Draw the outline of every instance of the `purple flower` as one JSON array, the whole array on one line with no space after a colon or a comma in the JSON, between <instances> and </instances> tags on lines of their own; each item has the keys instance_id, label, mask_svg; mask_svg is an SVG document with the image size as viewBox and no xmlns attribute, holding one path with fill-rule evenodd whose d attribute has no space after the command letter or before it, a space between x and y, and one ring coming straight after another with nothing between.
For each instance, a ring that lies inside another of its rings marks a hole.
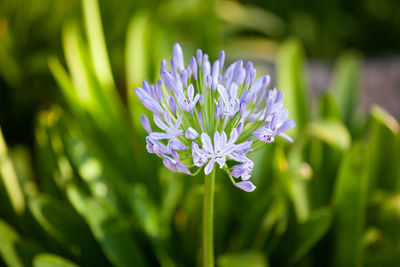
<instances>
[{"instance_id":1,"label":"purple flower","mask_svg":"<svg viewBox=\"0 0 400 267\"><path fill-rule=\"evenodd\" d=\"M173 47L173 57L179 71L182 72L184 69L184 61L183 52L181 46L177 43L175 43Z\"/></svg>"},{"instance_id":2,"label":"purple flower","mask_svg":"<svg viewBox=\"0 0 400 267\"><path fill-rule=\"evenodd\" d=\"M224 114L224 105L222 100L221 98L218 102L217 107L215 109L215 114L214 112L215 117L216 122L218 119L222 119Z\"/></svg>"},{"instance_id":3,"label":"purple flower","mask_svg":"<svg viewBox=\"0 0 400 267\"><path fill-rule=\"evenodd\" d=\"M155 123L161 130L166 131L164 132L152 132L149 136L157 140L162 139L169 139L184 135L183 134L183 130L180 127L182 120L182 116L181 116L173 123L170 116L168 111L167 110L164 114L164 118L165 122L157 116L155 114L153 118Z\"/></svg>"},{"instance_id":4,"label":"purple flower","mask_svg":"<svg viewBox=\"0 0 400 267\"><path fill-rule=\"evenodd\" d=\"M229 89L225 89L225 87L221 85L218 85L217 88L224 105L224 115L228 115L231 119L239 110L239 101L237 97L238 86L234 82L227 88Z\"/></svg>"},{"instance_id":5,"label":"purple flower","mask_svg":"<svg viewBox=\"0 0 400 267\"><path fill-rule=\"evenodd\" d=\"M175 78L168 72L163 72L162 75L162 79L166 86L174 92L178 91L177 90L177 86Z\"/></svg>"},{"instance_id":6,"label":"purple flower","mask_svg":"<svg viewBox=\"0 0 400 267\"><path fill-rule=\"evenodd\" d=\"M190 60L190 63L188 68L192 74L195 80L199 79L198 78L197 69L197 65L196 60L193 56Z\"/></svg>"},{"instance_id":7,"label":"purple flower","mask_svg":"<svg viewBox=\"0 0 400 267\"><path fill-rule=\"evenodd\" d=\"M162 75L162 73L166 72L168 70L167 67L167 62L164 58L161 62L160 74Z\"/></svg>"},{"instance_id":8,"label":"purple flower","mask_svg":"<svg viewBox=\"0 0 400 267\"><path fill-rule=\"evenodd\" d=\"M219 71L220 65L218 60L216 60L213 65L212 70L212 85L211 87L213 91L215 91L218 84Z\"/></svg>"},{"instance_id":9,"label":"purple flower","mask_svg":"<svg viewBox=\"0 0 400 267\"><path fill-rule=\"evenodd\" d=\"M214 134L214 144L212 144L211 138L205 133L201 133L201 140L204 147L200 150L195 142L192 146L196 147L193 157L197 159L196 166L202 166L207 163L205 167L205 174L209 174L214 167L215 163L219 164L220 168L223 168L226 162L227 158L233 158L235 153L237 153L237 150L243 151L240 146L235 145L235 143L238 138L238 134L235 128L230 132L230 139L228 140L226 135L224 131L220 134L217 130Z\"/></svg>"},{"instance_id":10,"label":"purple flower","mask_svg":"<svg viewBox=\"0 0 400 267\"><path fill-rule=\"evenodd\" d=\"M187 89L187 96L184 95L184 93L178 93L177 96L178 105L179 105L181 109L193 115L193 110L196 104L199 100L201 95L197 94L194 97L194 87L191 83Z\"/></svg>"},{"instance_id":11,"label":"purple flower","mask_svg":"<svg viewBox=\"0 0 400 267\"><path fill-rule=\"evenodd\" d=\"M242 75L243 63L243 61L242 60L238 60L235 65L235 66L233 70L232 82L234 82L238 84L240 84L240 80Z\"/></svg>"},{"instance_id":12,"label":"purple flower","mask_svg":"<svg viewBox=\"0 0 400 267\"><path fill-rule=\"evenodd\" d=\"M200 68L202 66L202 62L203 54L201 49L197 49L196 54L197 58L197 62L198 62Z\"/></svg>"},{"instance_id":13,"label":"purple flower","mask_svg":"<svg viewBox=\"0 0 400 267\"><path fill-rule=\"evenodd\" d=\"M140 121L141 121L143 127L148 134L150 134L152 131L150 123L148 117L146 115L142 114L140 117Z\"/></svg>"},{"instance_id":14,"label":"purple flower","mask_svg":"<svg viewBox=\"0 0 400 267\"><path fill-rule=\"evenodd\" d=\"M177 115L176 111L177 107L175 99L171 96L169 99L169 103L168 101L169 107L174 116L176 117Z\"/></svg>"},{"instance_id":15,"label":"purple flower","mask_svg":"<svg viewBox=\"0 0 400 267\"><path fill-rule=\"evenodd\" d=\"M237 178L241 177L243 179L241 180L246 180L250 179L252 170L253 170L254 165L253 161L249 160L247 160L247 161L241 164L233 166L230 174L234 177Z\"/></svg>"},{"instance_id":16,"label":"purple flower","mask_svg":"<svg viewBox=\"0 0 400 267\"><path fill-rule=\"evenodd\" d=\"M164 166L168 168L170 170L174 172L177 172L177 170L174 163L173 159L169 158L171 157L166 156L165 158L164 156L163 162Z\"/></svg>"},{"instance_id":17,"label":"purple flower","mask_svg":"<svg viewBox=\"0 0 400 267\"><path fill-rule=\"evenodd\" d=\"M243 182L239 182L235 184L235 186L247 192L252 192L256 189L256 185L255 187L250 181L241 181Z\"/></svg>"},{"instance_id":18,"label":"purple flower","mask_svg":"<svg viewBox=\"0 0 400 267\"><path fill-rule=\"evenodd\" d=\"M176 168L177 168L179 172L184 173L188 175L191 175L191 173L189 169L183 164L180 162L176 162Z\"/></svg>"},{"instance_id":19,"label":"purple flower","mask_svg":"<svg viewBox=\"0 0 400 267\"><path fill-rule=\"evenodd\" d=\"M222 49L219 54L218 61L220 65L219 64L219 69L222 70L224 65L225 57L225 53Z\"/></svg>"},{"instance_id":20,"label":"purple flower","mask_svg":"<svg viewBox=\"0 0 400 267\"><path fill-rule=\"evenodd\" d=\"M138 97L144 106L149 110L154 113L158 114L162 114L164 111L158 102L149 95L146 91L141 88L135 88L135 92Z\"/></svg>"},{"instance_id":21,"label":"purple flower","mask_svg":"<svg viewBox=\"0 0 400 267\"><path fill-rule=\"evenodd\" d=\"M178 139L170 139L168 143L168 144L167 148L168 147L172 150L176 151L179 150L187 150L187 147Z\"/></svg>"},{"instance_id":22,"label":"purple flower","mask_svg":"<svg viewBox=\"0 0 400 267\"><path fill-rule=\"evenodd\" d=\"M197 131L191 127L189 127L186 132L185 135L186 138L192 140L196 139L199 135Z\"/></svg>"},{"instance_id":23,"label":"purple flower","mask_svg":"<svg viewBox=\"0 0 400 267\"><path fill-rule=\"evenodd\" d=\"M256 79L256 72L252 62L245 63L241 60L231 63L224 72L225 54L224 50L220 52L217 60L210 62L209 56L198 49L195 56L191 57L186 69L182 48L177 42L173 47L173 56L170 60L170 70L166 59L162 60L160 71L161 77L156 84L150 84L143 80L142 88L135 88L136 94L144 106L152 112L154 123L161 130L153 131L149 120L144 114L140 118L141 122L148 135L146 139L146 147L148 152L156 155L162 159L165 167L174 172L180 172L190 175L192 168L204 168L204 173L208 174L213 171L216 164L232 177L242 179L238 183L232 179L235 186L247 192L253 192L256 187L249 181L255 163L247 157L253 150L253 140L259 146L273 142L277 136L292 140L285 132L295 126L294 120L289 118L289 112L284 107L283 101L284 95L275 89L269 90L270 77L266 75Z\"/></svg>"},{"instance_id":24,"label":"purple flower","mask_svg":"<svg viewBox=\"0 0 400 267\"><path fill-rule=\"evenodd\" d=\"M292 128L296 125L293 119L288 119L288 111L285 109L277 111L276 109L281 108L282 105L276 106L275 111L273 105L266 119L266 123L261 127L252 133L253 136L257 137L260 141L264 142L269 143L273 142L275 137L278 135L285 138L291 142L294 141L289 137L284 132ZM274 115L269 115L272 114Z\"/></svg>"},{"instance_id":25,"label":"purple flower","mask_svg":"<svg viewBox=\"0 0 400 267\"><path fill-rule=\"evenodd\" d=\"M159 157L163 157L165 155L170 153L167 147L157 140L149 136L147 137L146 138L146 148L149 153L153 153L159 156Z\"/></svg>"}]
</instances>

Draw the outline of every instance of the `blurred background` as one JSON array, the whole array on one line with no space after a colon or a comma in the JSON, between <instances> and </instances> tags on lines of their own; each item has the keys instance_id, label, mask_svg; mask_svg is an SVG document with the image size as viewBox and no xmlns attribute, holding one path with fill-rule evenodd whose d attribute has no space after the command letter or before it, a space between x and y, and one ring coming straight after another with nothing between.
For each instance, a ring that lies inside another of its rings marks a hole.
<instances>
[{"instance_id":1,"label":"blurred background","mask_svg":"<svg viewBox=\"0 0 400 267\"><path fill-rule=\"evenodd\" d=\"M37 0L0 0L0 265L13 266L112 266L200 266L200 229L197 223L201 218L202 176L190 177L169 173L155 156L145 152L144 132L138 120L140 113L145 112L133 94L133 88L141 85L142 80L157 81L161 59L171 57L173 43L180 42L187 60L199 47L215 60L220 50L225 50L228 63L239 59L254 61L258 75L270 73L273 85L285 92L286 104L298 126L291 133L295 143L279 142L255 154L256 169L253 176L257 189L252 195L236 191L222 173L217 176L216 206L216 254L218 266L400 266L400 83L400 2L393 0L346 1L342 0L306 1L224 1L220 0L122 1L73 0L65 1Z\"/></svg>"}]
</instances>

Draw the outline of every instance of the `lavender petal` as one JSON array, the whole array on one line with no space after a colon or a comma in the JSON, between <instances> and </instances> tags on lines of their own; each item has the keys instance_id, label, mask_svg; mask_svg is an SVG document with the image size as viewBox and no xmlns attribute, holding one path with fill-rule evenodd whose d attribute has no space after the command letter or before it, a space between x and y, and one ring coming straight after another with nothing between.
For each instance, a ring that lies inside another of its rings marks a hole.
<instances>
[{"instance_id":1,"label":"lavender petal","mask_svg":"<svg viewBox=\"0 0 400 267\"><path fill-rule=\"evenodd\" d=\"M141 114L140 119L142 125L146 132L149 134L152 132L151 126L148 118L145 114Z\"/></svg>"},{"instance_id":2,"label":"lavender petal","mask_svg":"<svg viewBox=\"0 0 400 267\"><path fill-rule=\"evenodd\" d=\"M235 186L247 192L252 192L256 189L256 185L255 187L250 181L243 181L241 182L235 183Z\"/></svg>"}]
</instances>

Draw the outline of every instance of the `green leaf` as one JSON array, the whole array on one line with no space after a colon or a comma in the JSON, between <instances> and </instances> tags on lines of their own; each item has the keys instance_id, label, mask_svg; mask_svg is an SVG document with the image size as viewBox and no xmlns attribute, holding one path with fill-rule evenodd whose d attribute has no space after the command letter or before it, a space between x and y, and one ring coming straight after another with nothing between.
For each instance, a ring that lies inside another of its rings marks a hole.
<instances>
[{"instance_id":1,"label":"green leaf","mask_svg":"<svg viewBox=\"0 0 400 267\"><path fill-rule=\"evenodd\" d=\"M338 175L333 196L334 214L335 214L333 227L334 239L334 247L333 251L334 259L334 266L360 266L362 257L362 245L365 222L366 202L368 183L368 178L365 172L365 151L360 144L355 144L348 154L343 158Z\"/></svg>"},{"instance_id":2,"label":"green leaf","mask_svg":"<svg viewBox=\"0 0 400 267\"><path fill-rule=\"evenodd\" d=\"M79 97L75 90L74 85L69 76L67 72L58 59L54 57L50 57L48 62L50 70L62 92L68 104L70 109L76 114L82 113L81 107L79 104Z\"/></svg>"},{"instance_id":3,"label":"green leaf","mask_svg":"<svg viewBox=\"0 0 400 267\"><path fill-rule=\"evenodd\" d=\"M254 243L253 243L255 247L262 247L266 242L271 235L274 226L278 228L277 233L282 232L286 230L286 228L282 231L279 230L279 223L287 218L287 201L282 195L276 188L276 186L273 186L273 191L267 195L271 195L268 205L266 210L249 213L258 220L258 224L252 224L251 217L245 218L242 223L248 226L242 228L256 228L254 229L247 229L245 232L248 234L244 237L250 237L249 233L253 234L253 231L258 230L254 236ZM265 203L262 207L265 209Z\"/></svg>"},{"instance_id":4,"label":"green leaf","mask_svg":"<svg viewBox=\"0 0 400 267\"><path fill-rule=\"evenodd\" d=\"M153 203L148 194L147 189L144 185L138 184L133 187L130 200L132 206L134 211L137 216L138 222L143 229L147 234L151 238L163 239L166 234L165 229L162 229L160 221L160 217L161 213L158 207Z\"/></svg>"},{"instance_id":5,"label":"green leaf","mask_svg":"<svg viewBox=\"0 0 400 267\"><path fill-rule=\"evenodd\" d=\"M150 30L149 28L150 22L149 13L142 11L138 11L132 18L129 25L127 33L126 50L126 55L125 55L128 91L129 109L135 128L143 131L140 121L140 115L145 113L145 109L137 97L134 92L134 88L141 85L143 80L149 80L149 68L150 70L149 61L150 52L149 50L150 38L149 34Z\"/></svg>"},{"instance_id":6,"label":"green leaf","mask_svg":"<svg viewBox=\"0 0 400 267\"><path fill-rule=\"evenodd\" d=\"M400 169L399 165L400 159L400 126L394 117L378 106L373 106L371 109L371 127L369 143L366 153L367 153L367 165L370 182L370 190L376 186L392 192L400 191Z\"/></svg>"},{"instance_id":7,"label":"green leaf","mask_svg":"<svg viewBox=\"0 0 400 267\"><path fill-rule=\"evenodd\" d=\"M343 120L346 126L350 126L351 121L356 107L359 95L359 87L361 68L361 59L360 55L356 52L349 52L342 54L338 61L331 88L335 97L337 103L338 103L340 112Z\"/></svg>"},{"instance_id":8,"label":"green leaf","mask_svg":"<svg viewBox=\"0 0 400 267\"><path fill-rule=\"evenodd\" d=\"M347 129L342 123L333 121L318 121L316 122L312 122L307 125L307 133L311 136L315 137L328 144L334 147L338 148L342 150L349 150L351 143L351 138L350 134Z\"/></svg>"},{"instance_id":9,"label":"green leaf","mask_svg":"<svg viewBox=\"0 0 400 267\"><path fill-rule=\"evenodd\" d=\"M304 128L309 118L308 109L309 105L308 96L308 90L304 78L304 55L300 42L295 39L290 39L285 41L279 50L277 62L277 79L278 89L283 91L285 95L284 97L285 105L289 111L290 116L295 120L297 125L290 131L295 134Z\"/></svg>"},{"instance_id":10,"label":"green leaf","mask_svg":"<svg viewBox=\"0 0 400 267\"><path fill-rule=\"evenodd\" d=\"M50 111L44 111L40 112L38 116L36 121L35 134L35 150L37 159L37 166L39 173L41 182L40 187L41 191L52 196L56 197L60 197L60 192L57 186L56 182L57 178L55 177L58 170L57 159L51 143L51 131L54 126L55 121L59 115L58 109L53 109Z\"/></svg>"},{"instance_id":11,"label":"green leaf","mask_svg":"<svg viewBox=\"0 0 400 267\"><path fill-rule=\"evenodd\" d=\"M0 219L0 254L4 261L8 266L16 267L31 266L32 257L38 253L43 252L43 249L35 243L27 239L22 239L18 233L9 225L4 221Z\"/></svg>"},{"instance_id":12,"label":"green leaf","mask_svg":"<svg viewBox=\"0 0 400 267\"><path fill-rule=\"evenodd\" d=\"M148 42L149 44L149 34L150 18L148 13L144 11L137 11L130 21L127 32L126 51L126 66L127 78L128 90L131 91L137 86L140 86L143 80L149 79L149 61L148 56L150 52Z\"/></svg>"},{"instance_id":13,"label":"green leaf","mask_svg":"<svg viewBox=\"0 0 400 267\"><path fill-rule=\"evenodd\" d=\"M313 211L305 222L298 224L297 223L289 227L288 231L282 242L278 248L281 259L283 265L292 265L296 263L304 257L316 244L326 233L329 229L331 225L332 219L332 213L330 209L325 208L319 210Z\"/></svg>"},{"instance_id":14,"label":"green leaf","mask_svg":"<svg viewBox=\"0 0 400 267\"><path fill-rule=\"evenodd\" d=\"M327 92L320 97L319 118L323 123L332 122L327 124L333 124L333 128L337 128L337 130L333 130L335 135L329 132L329 127L314 135L310 129L310 135L314 136L310 142L309 147L309 156L308 161L312 169L315 178L310 180L309 186L312 206L319 208L329 205L331 198L334 181L342 154L349 148L351 140L348 131L340 121L341 117L335 100L329 92Z\"/></svg>"},{"instance_id":15,"label":"green leaf","mask_svg":"<svg viewBox=\"0 0 400 267\"><path fill-rule=\"evenodd\" d=\"M135 216L140 226L149 238L153 246L153 248L159 261L162 266L174 266L174 265L165 249L166 242L165 242L170 233L170 222L163 222L161 217L163 214L162 210L153 202L148 193L147 188L141 184L137 184L133 186L130 198L130 204L136 216Z\"/></svg>"},{"instance_id":16,"label":"green leaf","mask_svg":"<svg viewBox=\"0 0 400 267\"><path fill-rule=\"evenodd\" d=\"M33 267L77 267L79 266L72 262L57 255L51 254L40 254L36 256L35 256L33 260Z\"/></svg>"},{"instance_id":17,"label":"green leaf","mask_svg":"<svg viewBox=\"0 0 400 267\"><path fill-rule=\"evenodd\" d=\"M132 264L139 266L146 266L144 258L144 254L136 241L128 223L121 218L120 214L114 214L111 208L103 203L89 196L76 186L71 184L67 189L67 196L71 203L81 216L84 217L97 241L99 242L105 254L112 264L119 267L122 266L132 266Z\"/></svg>"},{"instance_id":18,"label":"green leaf","mask_svg":"<svg viewBox=\"0 0 400 267\"><path fill-rule=\"evenodd\" d=\"M14 165L8 154L7 146L2 133L1 128L0 129L0 175L3 180L3 183L7 192L10 201L14 210L17 215L23 215L25 208L25 198L19 181L17 175Z\"/></svg>"},{"instance_id":19,"label":"green leaf","mask_svg":"<svg viewBox=\"0 0 400 267\"><path fill-rule=\"evenodd\" d=\"M325 120L340 120L340 112L337 104L334 97L333 96L330 92L326 92L321 96L319 106L320 112L319 117Z\"/></svg>"},{"instance_id":20,"label":"green leaf","mask_svg":"<svg viewBox=\"0 0 400 267\"><path fill-rule=\"evenodd\" d=\"M275 157L276 163L276 168L282 177L285 183L283 184L287 189L293 204L297 219L302 222L306 221L310 213L310 202L308 190L308 183L312 175L312 171L309 165L304 160L304 155L303 150L307 138L298 138L297 142L294 145L286 158L282 147L276 150L277 152Z\"/></svg>"},{"instance_id":21,"label":"green leaf","mask_svg":"<svg viewBox=\"0 0 400 267\"><path fill-rule=\"evenodd\" d=\"M93 62L93 66L98 80L103 88L107 90L114 90L114 82L107 51L103 30L99 6L97 0L82 0L82 4L84 15L86 30L90 47L89 51Z\"/></svg>"},{"instance_id":22,"label":"green leaf","mask_svg":"<svg viewBox=\"0 0 400 267\"><path fill-rule=\"evenodd\" d=\"M393 267L400 266L400 249L395 247L383 247L385 248L381 249L380 253L368 253L365 257L365 258L364 262L362 266L369 267L384 266Z\"/></svg>"},{"instance_id":23,"label":"green leaf","mask_svg":"<svg viewBox=\"0 0 400 267\"><path fill-rule=\"evenodd\" d=\"M109 205L118 206L119 202L118 201L124 198L123 189L124 183L120 180L114 178L119 176L112 172L112 168L101 160L95 157L93 151L90 150L85 142L78 138L72 137L67 140L68 144L67 151L70 157L72 164L74 165L83 181L86 183L93 196L100 198L104 201L108 202Z\"/></svg>"},{"instance_id":24,"label":"green leaf","mask_svg":"<svg viewBox=\"0 0 400 267\"><path fill-rule=\"evenodd\" d=\"M55 239L67 247L71 253L80 258L89 260L85 255L93 255L93 258L88 263L99 265L104 259L100 251L99 251L93 238L90 234L90 230L81 217L70 208L57 200L48 196L42 195L43 196L33 197L29 199L29 208L37 222Z\"/></svg>"},{"instance_id":25,"label":"green leaf","mask_svg":"<svg viewBox=\"0 0 400 267\"><path fill-rule=\"evenodd\" d=\"M365 255L363 261L363 266L373 267L374 266L400 266L400 231L399 227L400 221L400 194L387 193L382 191L376 191L369 206L369 213L373 214L373 216L369 216L370 221L369 225L374 225L367 230L364 238L365 248Z\"/></svg>"},{"instance_id":26,"label":"green leaf","mask_svg":"<svg viewBox=\"0 0 400 267\"><path fill-rule=\"evenodd\" d=\"M169 225L172 223L174 214L175 214L177 207L181 202L184 189L184 185L183 183L184 177L177 175L165 168L162 168L159 173L159 177L161 186L160 187L162 191L161 212L160 216L163 224Z\"/></svg>"},{"instance_id":27,"label":"green leaf","mask_svg":"<svg viewBox=\"0 0 400 267\"><path fill-rule=\"evenodd\" d=\"M240 267L244 266L249 267L268 267L269 265L265 255L260 251L247 251L245 252L233 253L229 254L225 254L218 257L217 262L217 266L220 267Z\"/></svg>"},{"instance_id":28,"label":"green leaf","mask_svg":"<svg viewBox=\"0 0 400 267\"><path fill-rule=\"evenodd\" d=\"M69 23L64 27L63 34L63 46L64 48L66 61L70 72L73 83L73 87L80 103L85 105L87 109L92 110L96 106L93 90L92 84L90 80L90 69L87 63L87 52L84 48L83 42L78 33L78 26L74 23ZM61 76L60 68L57 69L61 77L60 79L66 86L67 84L65 77Z\"/></svg>"}]
</instances>

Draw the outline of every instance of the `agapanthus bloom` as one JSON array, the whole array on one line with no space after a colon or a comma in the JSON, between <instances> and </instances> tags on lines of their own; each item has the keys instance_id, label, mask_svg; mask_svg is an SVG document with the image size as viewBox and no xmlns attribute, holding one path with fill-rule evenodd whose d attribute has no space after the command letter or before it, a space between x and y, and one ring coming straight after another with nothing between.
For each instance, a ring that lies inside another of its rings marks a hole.
<instances>
[{"instance_id":1,"label":"agapanthus bloom","mask_svg":"<svg viewBox=\"0 0 400 267\"><path fill-rule=\"evenodd\" d=\"M256 79L256 72L251 61L245 65L241 59L229 65L224 71L225 52L221 51L217 60L211 64L208 56L198 49L195 57L191 57L186 69L182 50L179 44L175 44L173 48L173 57L168 64L166 60L161 61L161 77L156 84L150 84L144 80L142 88L136 88L135 92L145 107L153 113L153 118L156 128L152 128L149 119L144 115L140 116L144 128L149 134L146 138L148 152L153 153L162 158L165 166L172 171L192 174L204 166L204 173L208 174L216 167L222 168L226 172L237 187L250 193L256 187L249 181L254 165L253 161L247 157L249 153L259 148L264 144L273 142L277 135L292 141L284 132L295 126L294 119L288 119L289 115L287 109L283 108L283 93L274 89L268 90L270 79L268 75ZM239 177L241 181L235 182Z\"/></svg>"}]
</instances>

